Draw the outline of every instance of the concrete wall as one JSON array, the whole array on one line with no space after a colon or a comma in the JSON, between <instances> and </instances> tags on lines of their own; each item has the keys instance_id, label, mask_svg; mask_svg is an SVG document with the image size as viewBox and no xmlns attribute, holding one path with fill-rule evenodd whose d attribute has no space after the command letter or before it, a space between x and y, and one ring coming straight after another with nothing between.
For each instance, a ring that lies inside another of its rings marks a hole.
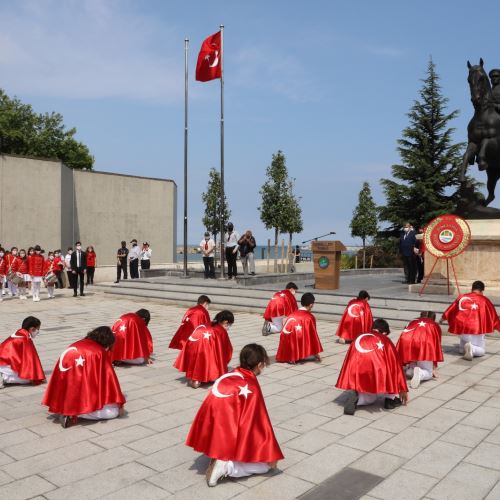
<instances>
[{"instance_id":1,"label":"concrete wall","mask_svg":"<svg viewBox=\"0 0 500 500\"><path fill-rule=\"evenodd\" d=\"M14 245L25 248L38 242L46 250L60 248L65 249L79 239L84 246L93 245L98 256L98 264L116 264L116 252L123 238L128 242L133 238L150 242L153 252L153 263L175 262L176 250L176 224L177 190L175 182L168 180L148 178L98 172L71 170L57 161L41 160L0 154L0 243L9 248Z\"/></svg>"}]
</instances>

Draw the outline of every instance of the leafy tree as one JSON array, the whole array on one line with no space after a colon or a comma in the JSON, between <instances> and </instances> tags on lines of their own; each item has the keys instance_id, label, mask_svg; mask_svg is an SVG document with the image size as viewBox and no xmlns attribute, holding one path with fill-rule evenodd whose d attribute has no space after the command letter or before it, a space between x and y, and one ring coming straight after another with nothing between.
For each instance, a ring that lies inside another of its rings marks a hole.
<instances>
[{"instance_id":1,"label":"leafy tree","mask_svg":"<svg viewBox=\"0 0 500 500\"><path fill-rule=\"evenodd\" d=\"M3 153L24 155L42 158L58 158L69 168L92 170L94 159L85 145L74 138L76 132L76 128L66 129L62 115L54 112L41 114L35 113L31 105L22 103L18 98L11 98L0 88L0 146Z\"/></svg>"},{"instance_id":2,"label":"leafy tree","mask_svg":"<svg viewBox=\"0 0 500 500\"><path fill-rule=\"evenodd\" d=\"M273 154L271 165L267 167L266 172L267 179L260 191L262 197L262 201L259 209L261 220L267 229L274 229L274 245L275 249L274 254L274 272L277 272L278 238L280 232L294 232L299 225L296 224L297 220L297 210L301 210L295 199L295 203L290 199L292 181L289 179L285 156L280 149L277 153Z\"/></svg>"},{"instance_id":3,"label":"leafy tree","mask_svg":"<svg viewBox=\"0 0 500 500\"><path fill-rule=\"evenodd\" d=\"M402 131L403 138L398 140L401 164L391 166L393 179L382 179L381 181L387 201L386 206L380 207L379 213L381 220L390 221L393 229L399 228L407 221L411 221L416 227L420 227L436 216L454 210L457 195L452 190L459 186L458 174L464 143L452 143L454 128L449 128L449 122L458 116L458 110L447 113L446 108L448 99L443 97L436 69L431 57L428 64L426 76L419 94L419 99L415 101L408 114L410 124Z\"/></svg>"},{"instance_id":4,"label":"leafy tree","mask_svg":"<svg viewBox=\"0 0 500 500\"><path fill-rule=\"evenodd\" d=\"M205 210L202 222L207 231L209 231L214 237L217 250L217 236L220 232L222 208L221 199L221 179L219 171L212 167L209 172L209 178L206 192L202 193L202 200L205 205ZM223 222L228 221L231 215L228 205L226 196L224 193L224 203Z\"/></svg>"},{"instance_id":5,"label":"leafy tree","mask_svg":"<svg viewBox=\"0 0 500 500\"><path fill-rule=\"evenodd\" d=\"M371 194L371 190L368 182L364 182L358 198L358 204L353 213L353 217L350 224L351 232L351 236L361 238L363 245L363 268L366 268L366 241L368 237L373 237L377 235L378 228L377 213L377 208Z\"/></svg>"},{"instance_id":6,"label":"leafy tree","mask_svg":"<svg viewBox=\"0 0 500 500\"><path fill-rule=\"evenodd\" d=\"M293 234L301 233L303 229L302 210L299 203L300 198L297 198L293 192L295 179L291 179L288 184L287 197L284 214L285 224L281 232L288 233L289 237L288 248L292 250L292 240ZM288 270L290 270L291 264L291 254L288 257Z\"/></svg>"}]
</instances>

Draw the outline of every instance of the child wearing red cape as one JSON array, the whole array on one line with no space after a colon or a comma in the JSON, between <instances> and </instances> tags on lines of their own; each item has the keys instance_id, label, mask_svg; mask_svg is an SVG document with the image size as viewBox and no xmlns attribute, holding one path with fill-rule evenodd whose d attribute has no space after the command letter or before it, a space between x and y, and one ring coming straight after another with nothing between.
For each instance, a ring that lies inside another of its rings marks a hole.
<instances>
[{"instance_id":1,"label":"child wearing red cape","mask_svg":"<svg viewBox=\"0 0 500 500\"><path fill-rule=\"evenodd\" d=\"M60 414L62 427L66 428L77 422L78 417L91 420L113 419L123 414L125 401L108 352L114 343L114 336L111 329L106 326L101 326L89 332L85 338L70 345L61 355L55 366L49 383L42 400L42 404L48 406L49 412Z\"/></svg>"},{"instance_id":2,"label":"child wearing red cape","mask_svg":"<svg viewBox=\"0 0 500 500\"><path fill-rule=\"evenodd\" d=\"M121 363L137 365L146 364L152 364L151 354L153 353L153 341L148 326L151 318L150 313L147 309L141 309L134 313L128 313L121 316L112 326L112 330L115 336L115 341L111 351L112 361L115 363Z\"/></svg>"},{"instance_id":3,"label":"child wearing red cape","mask_svg":"<svg viewBox=\"0 0 500 500\"><path fill-rule=\"evenodd\" d=\"M461 295L449 306L443 314L441 322L448 321L448 331L453 334L460 335L459 353L463 354L463 358L470 361L475 357L485 356L485 334L491 333L495 330L500 330L500 320L495 308L491 301L484 296L485 284L481 281L475 281L472 285L472 292Z\"/></svg>"},{"instance_id":4,"label":"child wearing red cape","mask_svg":"<svg viewBox=\"0 0 500 500\"><path fill-rule=\"evenodd\" d=\"M262 330L262 334L266 336L272 333L280 333L283 327L283 323L290 314L297 310L297 303L295 295L298 288L296 284L290 281L286 286L284 290L275 293L267 305L264 315L265 320Z\"/></svg>"},{"instance_id":5,"label":"child wearing red cape","mask_svg":"<svg viewBox=\"0 0 500 500\"><path fill-rule=\"evenodd\" d=\"M437 363L444 361L441 343L442 332L440 326L435 322L436 314L431 311L422 311L419 319L412 320L402 332L396 347L407 377L411 379L410 386L414 389L418 388L422 381L429 380L436 376Z\"/></svg>"},{"instance_id":6,"label":"child wearing red cape","mask_svg":"<svg viewBox=\"0 0 500 500\"><path fill-rule=\"evenodd\" d=\"M33 340L39 333L41 322L37 317L29 316L23 320L22 327L0 344L0 390L6 384L41 384L45 379L45 375L35 346Z\"/></svg>"},{"instance_id":7,"label":"child wearing red cape","mask_svg":"<svg viewBox=\"0 0 500 500\"><path fill-rule=\"evenodd\" d=\"M216 486L217 482L224 477L245 477L254 474L263 474L276 467L277 461L284 458L273 431L264 400L257 377L270 362L263 346L250 344L244 347L240 354L240 364L235 370L220 377L214 384L201 406L192 424L186 441L187 445L211 458L206 474L207 484L211 487Z\"/></svg>"},{"instance_id":8,"label":"child wearing red cape","mask_svg":"<svg viewBox=\"0 0 500 500\"><path fill-rule=\"evenodd\" d=\"M227 372L227 367L232 357L233 349L228 334L229 327L234 323L234 316L232 312L227 310L223 310L216 315L211 325L199 325L191 334L185 343L173 366L180 371L185 373L188 380L188 384L193 388L198 388L203 382L212 382Z\"/></svg>"},{"instance_id":9,"label":"child wearing red cape","mask_svg":"<svg viewBox=\"0 0 500 500\"><path fill-rule=\"evenodd\" d=\"M343 344L352 342L359 334L371 331L373 323L373 316L368 301L370 300L370 296L368 292L362 289L358 294L358 297L349 301L347 305L337 329L336 334L339 337L338 342Z\"/></svg>"},{"instance_id":10,"label":"child wearing red cape","mask_svg":"<svg viewBox=\"0 0 500 500\"><path fill-rule=\"evenodd\" d=\"M315 298L312 293L307 292L302 295L301 300L301 307L287 318L280 335L280 340L276 356L276 362L286 362L293 364L300 360L313 357L320 362L321 360L320 354L323 350L316 328L316 320L311 311L314 305Z\"/></svg>"},{"instance_id":11,"label":"child wearing red cape","mask_svg":"<svg viewBox=\"0 0 500 500\"><path fill-rule=\"evenodd\" d=\"M390 330L387 321L383 319L378 319L374 322L372 332L359 335L353 343L351 343L342 367L336 386L337 388L352 391L349 395L344 408L344 415L354 415L356 408L363 405L370 405L376 402L379 397L384 399L384 409L392 409L406 403L408 399L408 388L400 359L393 343L388 337Z\"/></svg>"},{"instance_id":12,"label":"child wearing red cape","mask_svg":"<svg viewBox=\"0 0 500 500\"><path fill-rule=\"evenodd\" d=\"M169 345L169 348L181 350L183 346L193 332L195 328L201 325L209 326L210 322L210 316L208 312L208 308L211 301L207 295L200 295L197 300L197 305L188 309L182 319L181 324L174 335Z\"/></svg>"}]
</instances>

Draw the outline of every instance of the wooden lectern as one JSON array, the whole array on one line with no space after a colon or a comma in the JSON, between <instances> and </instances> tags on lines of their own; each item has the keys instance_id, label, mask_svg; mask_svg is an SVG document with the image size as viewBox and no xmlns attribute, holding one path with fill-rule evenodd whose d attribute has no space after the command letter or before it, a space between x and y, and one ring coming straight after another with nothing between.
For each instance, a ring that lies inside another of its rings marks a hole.
<instances>
[{"instance_id":1,"label":"wooden lectern","mask_svg":"<svg viewBox=\"0 0 500 500\"><path fill-rule=\"evenodd\" d=\"M329 289L334 290L339 288L340 269L341 257L341 252L347 249L340 241L313 241L312 245L315 279L315 288L320 289Z\"/></svg>"}]
</instances>

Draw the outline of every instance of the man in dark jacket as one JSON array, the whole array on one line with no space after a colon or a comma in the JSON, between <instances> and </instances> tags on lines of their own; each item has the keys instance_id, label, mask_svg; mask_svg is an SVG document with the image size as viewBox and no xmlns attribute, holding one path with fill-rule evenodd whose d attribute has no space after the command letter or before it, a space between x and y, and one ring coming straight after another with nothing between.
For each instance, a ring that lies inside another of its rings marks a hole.
<instances>
[{"instance_id":1,"label":"man in dark jacket","mask_svg":"<svg viewBox=\"0 0 500 500\"><path fill-rule=\"evenodd\" d=\"M403 261L405 278L405 283L411 284L415 283L416 273L415 246L416 248L416 235L414 230L409 223L405 223L403 230L400 236L399 249Z\"/></svg>"},{"instance_id":2,"label":"man in dark jacket","mask_svg":"<svg viewBox=\"0 0 500 500\"><path fill-rule=\"evenodd\" d=\"M80 285L80 296L84 296L84 278L87 266L86 257L86 253L82 249L81 242L77 241L75 245L75 251L71 255L70 263L73 276L73 283L74 297L77 297L78 280Z\"/></svg>"}]
</instances>

